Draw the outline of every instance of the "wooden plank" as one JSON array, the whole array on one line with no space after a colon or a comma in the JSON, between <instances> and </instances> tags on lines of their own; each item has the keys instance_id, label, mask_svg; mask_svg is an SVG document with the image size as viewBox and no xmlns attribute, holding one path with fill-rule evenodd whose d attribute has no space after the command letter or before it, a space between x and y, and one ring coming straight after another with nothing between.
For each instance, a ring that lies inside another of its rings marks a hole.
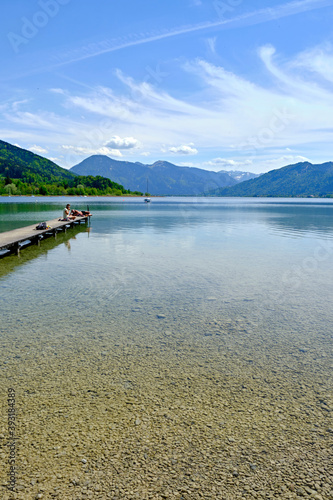
<instances>
[{"instance_id":1,"label":"wooden plank","mask_svg":"<svg viewBox=\"0 0 333 500\"><path fill-rule=\"evenodd\" d=\"M90 216L84 216L82 217L76 217L75 220L63 221L59 221L59 219L55 219L46 221L47 225L51 227L51 229L40 230L36 230L36 224L13 230L1 233L0 234L0 250L4 250L6 249L13 250L19 249L21 243L27 240L29 240L33 243L37 236L41 236L42 238L51 231L55 234L57 230L65 230L68 225L72 226L75 224L79 224L83 221L87 222Z\"/></svg>"}]
</instances>

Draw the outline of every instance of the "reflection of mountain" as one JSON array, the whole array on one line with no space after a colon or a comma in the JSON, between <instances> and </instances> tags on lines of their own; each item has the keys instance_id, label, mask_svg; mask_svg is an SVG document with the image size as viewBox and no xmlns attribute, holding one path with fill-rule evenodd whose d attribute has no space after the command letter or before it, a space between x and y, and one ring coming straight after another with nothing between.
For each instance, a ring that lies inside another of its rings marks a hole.
<instances>
[{"instance_id":1,"label":"reflection of mountain","mask_svg":"<svg viewBox=\"0 0 333 500\"><path fill-rule=\"evenodd\" d=\"M192 167L178 166L166 161L158 161L151 165L144 164L137 162L132 162L115 160L103 155L93 155L71 168L71 172L81 175L99 175L110 178L114 181L122 184L133 191L137 190L145 193L148 179L150 193L154 195L200 195L210 190L222 187L232 186L245 179L256 177L256 174L244 172L230 172L224 171L216 172Z\"/></svg>"},{"instance_id":2,"label":"reflection of mountain","mask_svg":"<svg viewBox=\"0 0 333 500\"><path fill-rule=\"evenodd\" d=\"M333 203L320 205L314 204L295 204L271 205L265 208L265 215L266 223L274 230L286 233L293 233L294 237L310 234L317 234L321 236L325 235L329 237L333 237Z\"/></svg>"},{"instance_id":3,"label":"reflection of mountain","mask_svg":"<svg viewBox=\"0 0 333 500\"><path fill-rule=\"evenodd\" d=\"M293 233L294 237L310 234L326 235L333 238L333 203L325 202L319 203L307 201L301 202L287 202L268 200L239 200L235 201L219 199L217 203L189 203L159 202L155 199L150 207L139 204L112 205L103 203L89 205L94 214L93 227L95 237L99 234L133 231L146 231L148 226L153 231L160 233L192 226L215 226L217 231L226 231L237 226L244 226L244 230L248 230L251 224L261 225L271 230L283 233Z\"/></svg>"},{"instance_id":4,"label":"reflection of mountain","mask_svg":"<svg viewBox=\"0 0 333 500\"><path fill-rule=\"evenodd\" d=\"M1 261L0 272L0 278L16 270L17 267L25 264L34 259L46 254L54 248L64 243L70 251L70 240L75 239L76 235L83 232L89 232L90 228L86 226L77 225L72 228L67 229L67 232L58 233L56 239L52 236L42 240L40 246L34 245L26 246L28 247L22 249L19 257L13 254L5 256L0 256Z\"/></svg>"}]
</instances>

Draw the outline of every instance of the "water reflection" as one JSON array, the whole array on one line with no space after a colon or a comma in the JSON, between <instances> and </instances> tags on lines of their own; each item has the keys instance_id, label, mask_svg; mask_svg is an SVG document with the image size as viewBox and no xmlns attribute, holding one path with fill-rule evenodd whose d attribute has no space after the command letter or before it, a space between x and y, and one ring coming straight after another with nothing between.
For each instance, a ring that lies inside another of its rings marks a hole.
<instances>
[{"instance_id":1,"label":"water reflection","mask_svg":"<svg viewBox=\"0 0 333 500\"><path fill-rule=\"evenodd\" d=\"M163 203L155 203L149 207L133 206L129 204L117 205L98 204L90 206L95 215L94 222L94 233L102 234L130 230L145 230L149 227L157 232L169 231L186 226L214 226L216 230L222 231L234 228L247 228L251 225L260 226L288 237L301 237L309 234L331 236L333 231L333 204L285 204L267 203L227 204L223 202L211 204Z\"/></svg>"},{"instance_id":2,"label":"water reflection","mask_svg":"<svg viewBox=\"0 0 333 500\"><path fill-rule=\"evenodd\" d=\"M328 200L270 199L180 198L176 199L164 198L155 198L150 205L144 204L141 199L107 199L94 198L89 200L78 198L71 201L72 205L78 208L85 208L86 203L94 214L94 233L107 233L128 230L140 230L149 227L157 231L167 231L180 226L217 225L222 230L226 228L251 224L260 225L288 236L303 236L310 232L323 235L331 235L333 228L333 202ZM67 198L30 199L24 198L20 200L5 199L0 202L0 232L41 221L58 217Z\"/></svg>"},{"instance_id":3,"label":"water reflection","mask_svg":"<svg viewBox=\"0 0 333 500\"><path fill-rule=\"evenodd\" d=\"M89 237L90 227L88 226L75 225L74 227L68 228L66 232L57 233L57 238L51 237L43 239L39 246L35 245L31 245L23 249L22 250L19 255L12 254L8 255L4 254L0 256L0 278L15 271L20 266L24 265L37 258L45 257L50 251L63 244L64 244L70 252L71 248L71 240L76 240L76 236L81 233L87 233Z\"/></svg>"}]
</instances>

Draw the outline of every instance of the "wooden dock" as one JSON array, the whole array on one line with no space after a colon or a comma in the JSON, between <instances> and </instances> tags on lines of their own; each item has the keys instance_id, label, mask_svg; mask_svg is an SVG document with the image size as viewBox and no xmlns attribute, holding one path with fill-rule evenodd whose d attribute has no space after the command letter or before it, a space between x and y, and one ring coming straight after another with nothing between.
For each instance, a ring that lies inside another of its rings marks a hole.
<instances>
[{"instance_id":1,"label":"wooden dock","mask_svg":"<svg viewBox=\"0 0 333 500\"><path fill-rule=\"evenodd\" d=\"M23 247L33 244L39 245L42 240L50 236L56 237L57 233L60 231L66 231L69 227L73 227L74 225L88 222L91 216L83 216L81 217L76 217L74 220L64 221L57 219L46 221L46 223L49 228L44 230L37 230L36 227L39 223L21 228L1 233L0 234L0 257L2 257L14 253L18 255Z\"/></svg>"}]
</instances>

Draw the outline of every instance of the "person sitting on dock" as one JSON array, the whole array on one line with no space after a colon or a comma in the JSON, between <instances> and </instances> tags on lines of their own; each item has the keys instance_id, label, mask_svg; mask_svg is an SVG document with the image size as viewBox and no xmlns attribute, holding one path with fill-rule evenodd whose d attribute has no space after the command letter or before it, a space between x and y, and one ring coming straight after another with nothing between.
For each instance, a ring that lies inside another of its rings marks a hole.
<instances>
[{"instance_id":1,"label":"person sitting on dock","mask_svg":"<svg viewBox=\"0 0 333 500\"><path fill-rule=\"evenodd\" d=\"M70 214L70 204L67 204L63 211L63 220L74 220L75 218L75 216Z\"/></svg>"}]
</instances>

